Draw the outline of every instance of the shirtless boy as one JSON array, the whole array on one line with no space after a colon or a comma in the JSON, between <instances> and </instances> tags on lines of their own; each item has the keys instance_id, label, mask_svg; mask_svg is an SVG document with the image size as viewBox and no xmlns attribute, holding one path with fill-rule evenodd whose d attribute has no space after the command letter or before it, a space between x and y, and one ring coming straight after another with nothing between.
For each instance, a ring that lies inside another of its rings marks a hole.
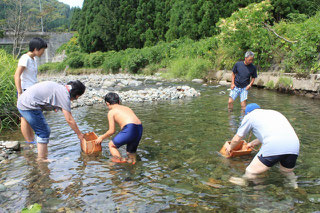
<instances>
[{"instance_id":1,"label":"shirtless boy","mask_svg":"<svg viewBox=\"0 0 320 213\"><path fill-rule=\"evenodd\" d=\"M109 126L109 130L103 135L99 137L96 141L96 143L101 143L105 139L109 137L115 133L115 122L120 126L121 130L109 143L109 147L111 155L113 156L112 161L115 162L126 162L130 163L135 164L136 160L136 154L137 148L141 139L143 128L140 120L130 108L120 104L120 99L118 94L110 92L105 96L105 100L106 104L109 109L108 116ZM128 159L122 158L118 148L125 144L127 145L126 149L128 157Z\"/></svg>"}]
</instances>

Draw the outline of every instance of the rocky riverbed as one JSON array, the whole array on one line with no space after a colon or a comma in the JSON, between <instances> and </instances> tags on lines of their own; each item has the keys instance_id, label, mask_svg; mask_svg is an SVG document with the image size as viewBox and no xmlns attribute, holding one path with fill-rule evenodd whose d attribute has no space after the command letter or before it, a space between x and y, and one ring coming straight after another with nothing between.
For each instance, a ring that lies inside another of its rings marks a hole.
<instances>
[{"instance_id":1,"label":"rocky riverbed","mask_svg":"<svg viewBox=\"0 0 320 213\"><path fill-rule=\"evenodd\" d=\"M0 163L1 163L6 160L10 158L10 155L15 153L16 151L20 151L20 143L17 141L0 141Z\"/></svg>"},{"instance_id":2,"label":"rocky riverbed","mask_svg":"<svg viewBox=\"0 0 320 213\"><path fill-rule=\"evenodd\" d=\"M173 100L199 96L200 92L189 86L181 84L178 80L174 80L174 86L170 85L165 86L168 81L156 76L146 76L123 74L109 75L84 75L78 76L74 75L64 76L39 76L39 81L44 81L48 80L57 82L63 84L73 80L79 80L86 85L86 92L76 101L72 102L72 108L88 105L89 106L98 103L104 103L104 96L109 92L115 92L119 94L122 102L148 102L166 100Z\"/></svg>"}]
</instances>

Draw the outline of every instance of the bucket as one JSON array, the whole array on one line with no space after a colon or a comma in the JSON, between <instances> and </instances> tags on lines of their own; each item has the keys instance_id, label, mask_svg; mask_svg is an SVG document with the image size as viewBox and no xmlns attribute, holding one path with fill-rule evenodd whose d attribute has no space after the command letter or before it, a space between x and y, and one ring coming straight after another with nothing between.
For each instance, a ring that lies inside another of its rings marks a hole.
<instances>
[{"instance_id":1,"label":"bucket","mask_svg":"<svg viewBox=\"0 0 320 213\"><path fill-rule=\"evenodd\" d=\"M247 143L245 140L241 140L236 147L232 150L230 154L228 154L227 155L225 146L228 142L230 145L231 141L227 141L223 146L220 151L220 154L227 158L235 157L239 156L248 155L252 152L252 149L250 148L248 148Z\"/></svg>"},{"instance_id":2,"label":"bucket","mask_svg":"<svg viewBox=\"0 0 320 213\"><path fill-rule=\"evenodd\" d=\"M102 150L101 144L95 144L95 141L98 137L94 132L84 133L84 139L81 143L81 148L84 153L88 154L92 154L97 152L101 152Z\"/></svg>"}]
</instances>

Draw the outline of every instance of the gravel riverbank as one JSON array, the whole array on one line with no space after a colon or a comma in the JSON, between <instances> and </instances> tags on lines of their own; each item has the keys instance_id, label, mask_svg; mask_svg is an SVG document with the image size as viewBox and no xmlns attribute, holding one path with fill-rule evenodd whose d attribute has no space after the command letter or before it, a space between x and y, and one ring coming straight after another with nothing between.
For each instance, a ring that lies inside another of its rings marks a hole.
<instances>
[{"instance_id":1,"label":"gravel riverbank","mask_svg":"<svg viewBox=\"0 0 320 213\"><path fill-rule=\"evenodd\" d=\"M76 101L72 102L72 108L83 106L89 106L98 103L104 103L104 96L110 91L118 93L123 103L124 102L148 102L166 100L173 100L199 96L200 92L189 86L185 85L177 80L173 81L174 85L165 85L168 81L156 76L145 76L124 74L96 75L90 75L84 75L76 76L78 75L58 76L39 76L39 81L47 81L45 80L54 81L63 84L73 80L79 80L85 84L86 88L86 92Z\"/></svg>"}]
</instances>

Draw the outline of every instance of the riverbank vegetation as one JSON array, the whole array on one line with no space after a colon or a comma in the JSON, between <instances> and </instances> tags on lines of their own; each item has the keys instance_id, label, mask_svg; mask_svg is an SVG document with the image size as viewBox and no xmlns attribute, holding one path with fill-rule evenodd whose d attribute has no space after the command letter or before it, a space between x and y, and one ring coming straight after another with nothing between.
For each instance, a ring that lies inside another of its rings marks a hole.
<instances>
[{"instance_id":1,"label":"riverbank vegetation","mask_svg":"<svg viewBox=\"0 0 320 213\"><path fill-rule=\"evenodd\" d=\"M7 54L5 50L0 49L0 71L1 69L0 76L0 133L2 129L7 129L13 126L17 125L18 117L16 106L16 93L13 76L17 65L17 62L11 55Z\"/></svg>"},{"instance_id":2,"label":"riverbank vegetation","mask_svg":"<svg viewBox=\"0 0 320 213\"><path fill-rule=\"evenodd\" d=\"M159 41L156 45L152 46L145 45L143 48L128 48L124 50L112 50L104 52L101 51L91 52L81 42L81 32L58 50L61 52L65 50L68 57L64 62L57 64L57 70L63 70L67 66L72 69L81 68L102 68L105 73L112 73L123 72L152 74L160 70L166 70L163 76L170 77L176 77L188 79L205 77L210 70L232 69L235 62L243 59L245 51L250 50L256 53L255 64L261 72L270 70L283 72L302 73L317 73L320 69L320 11L309 17L305 14L295 13L290 13L285 15L286 19L281 19L278 23L274 14L275 7L274 2L266 0L259 3L253 3L232 13L230 17L226 18L221 18L216 24L215 30L217 33L213 36L196 40L186 37L173 40L169 42ZM41 70L46 71L44 67L49 65L42 65ZM89 9L83 7L85 11Z\"/></svg>"}]
</instances>

